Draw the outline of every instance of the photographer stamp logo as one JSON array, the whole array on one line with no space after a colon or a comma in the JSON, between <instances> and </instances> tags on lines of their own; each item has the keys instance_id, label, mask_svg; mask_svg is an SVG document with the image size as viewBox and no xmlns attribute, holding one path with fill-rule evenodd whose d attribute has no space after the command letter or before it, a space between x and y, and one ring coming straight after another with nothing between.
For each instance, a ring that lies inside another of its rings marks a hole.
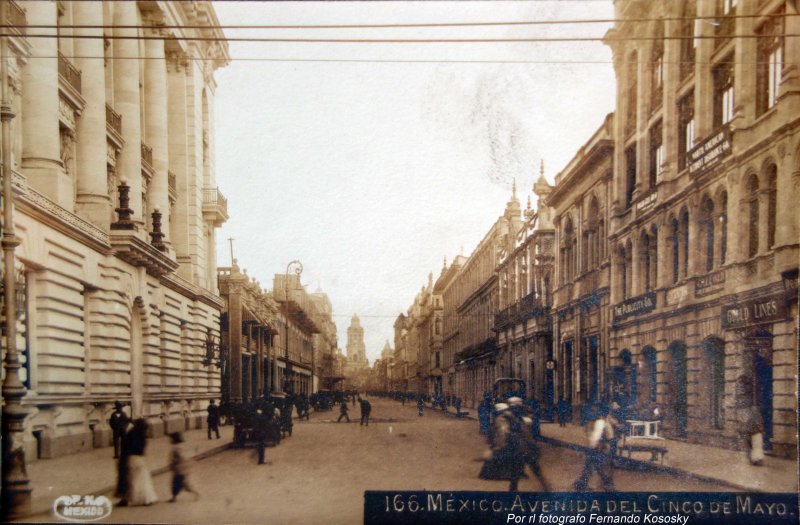
<instances>
[{"instance_id":1,"label":"photographer stamp logo","mask_svg":"<svg viewBox=\"0 0 800 525\"><path fill-rule=\"evenodd\" d=\"M86 496L74 495L68 495L56 498L53 505L53 513L58 517L69 521L82 522L95 521L110 516L112 509L112 504L108 497L104 496L84 495Z\"/></svg>"}]
</instances>

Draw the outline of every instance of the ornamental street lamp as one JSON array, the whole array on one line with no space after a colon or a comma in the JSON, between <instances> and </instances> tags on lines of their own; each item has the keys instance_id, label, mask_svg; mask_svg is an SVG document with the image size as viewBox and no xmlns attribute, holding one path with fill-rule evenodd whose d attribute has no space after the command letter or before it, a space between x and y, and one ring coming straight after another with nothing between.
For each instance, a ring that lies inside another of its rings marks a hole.
<instances>
[{"instance_id":1,"label":"ornamental street lamp","mask_svg":"<svg viewBox=\"0 0 800 525\"><path fill-rule=\"evenodd\" d=\"M285 369L287 373L284 379L283 389L286 391L289 384L288 371L290 370L289 359L289 338L289 279L291 272L296 275L299 282L303 269L302 263L298 260L293 260L288 263L285 274L284 286L285 324Z\"/></svg>"},{"instance_id":2,"label":"ornamental street lamp","mask_svg":"<svg viewBox=\"0 0 800 525\"><path fill-rule=\"evenodd\" d=\"M3 186L3 216L2 247L4 258L4 271L3 278L4 290L5 342L6 354L4 363L5 375L1 390L4 401L2 420L2 518L12 518L26 515L30 511L31 491L27 474L23 441L24 422L27 412L22 406L22 399L25 395L26 389L19 376L21 365L16 346L17 305L15 259L15 248L21 243L14 233L13 210L13 192L12 188L10 126L14 115L8 97L6 39L0 39L0 115L1 137L0 149Z\"/></svg>"}]
</instances>

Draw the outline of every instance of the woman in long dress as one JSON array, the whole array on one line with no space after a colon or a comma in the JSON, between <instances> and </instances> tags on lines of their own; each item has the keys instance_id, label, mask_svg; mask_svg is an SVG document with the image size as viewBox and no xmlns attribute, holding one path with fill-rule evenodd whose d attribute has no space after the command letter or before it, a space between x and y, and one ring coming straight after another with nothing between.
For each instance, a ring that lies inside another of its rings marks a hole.
<instances>
[{"instance_id":1,"label":"woman in long dress","mask_svg":"<svg viewBox=\"0 0 800 525\"><path fill-rule=\"evenodd\" d=\"M150 472L145 459L145 452L147 437L147 422L143 419L138 419L133 422L133 427L128 433L127 437L128 459L128 472L127 495L125 499L129 505L150 505L158 501Z\"/></svg>"}]
</instances>

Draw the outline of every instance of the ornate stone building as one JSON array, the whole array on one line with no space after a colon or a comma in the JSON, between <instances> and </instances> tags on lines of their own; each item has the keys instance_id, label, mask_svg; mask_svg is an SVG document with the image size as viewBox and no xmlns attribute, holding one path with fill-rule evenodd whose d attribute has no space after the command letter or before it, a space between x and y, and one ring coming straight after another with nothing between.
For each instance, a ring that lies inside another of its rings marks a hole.
<instances>
[{"instance_id":1,"label":"ornate stone building","mask_svg":"<svg viewBox=\"0 0 800 525\"><path fill-rule=\"evenodd\" d=\"M529 396L548 403L553 401L556 383L552 339L552 326L550 314L550 306L554 267L553 254L553 214L549 202L553 188L544 180L544 169L542 165L540 177L533 189L538 198L536 210L532 210L529 198L519 231L515 234L513 244L501 250L498 268L498 310L494 317L494 326L506 376L525 380Z\"/></svg>"},{"instance_id":2,"label":"ornate stone building","mask_svg":"<svg viewBox=\"0 0 800 525\"><path fill-rule=\"evenodd\" d=\"M615 1L617 23L607 36L618 81L610 210L611 304L607 365L637 372L614 386L613 396L642 396L664 408L666 434L708 444L734 445L740 423L740 408L758 407L766 424L766 446L779 455L796 455L797 322L798 220L796 205L800 175L800 38L800 23L796 2L769 0L648 2L640 0ZM699 16L716 23L697 23Z\"/></svg>"},{"instance_id":3,"label":"ornate stone building","mask_svg":"<svg viewBox=\"0 0 800 525\"><path fill-rule=\"evenodd\" d=\"M556 237L555 241L556 271L552 298L553 342L556 400L561 397L573 405L599 399L605 391L604 385L609 364L610 264L608 245L608 220L612 173L614 115L609 115L601 126L556 177L556 186L546 201L555 213Z\"/></svg>"},{"instance_id":4,"label":"ornate stone building","mask_svg":"<svg viewBox=\"0 0 800 525\"><path fill-rule=\"evenodd\" d=\"M226 201L216 187L214 176L214 71L228 62L227 46L210 2L107 2L31 1L3 3L3 23L13 23L13 37L5 39L8 77L0 80L11 88L10 101L15 116L11 124L9 160L15 191L15 227L22 244L17 248L18 281L24 297L18 334L24 362L27 458L53 457L111 443L106 421L115 399L130 405L132 416L147 418L154 434L201 426L208 399L219 396L219 376L215 368L204 365L208 340L216 339L222 302L217 294L214 230L227 219ZM37 26L36 33L52 37L26 38L26 25ZM188 38L215 36L214 42Z\"/></svg>"}]
</instances>

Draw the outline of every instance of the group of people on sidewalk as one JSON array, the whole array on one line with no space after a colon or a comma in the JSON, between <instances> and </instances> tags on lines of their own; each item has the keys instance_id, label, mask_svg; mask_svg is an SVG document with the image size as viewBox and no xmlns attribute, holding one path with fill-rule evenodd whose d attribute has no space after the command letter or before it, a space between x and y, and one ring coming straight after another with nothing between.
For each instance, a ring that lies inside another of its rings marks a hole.
<instances>
[{"instance_id":1,"label":"group of people on sidewalk","mask_svg":"<svg viewBox=\"0 0 800 525\"><path fill-rule=\"evenodd\" d=\"M148 424L144 418L130 419L123 409L123 404L116 400L114 410L109 419L114 445L114 457L117 461L117 483L115 495L120 498L116 506L126 506L151 505L159 501L154 486L152 476L145 458L148 438ZM199 500L199 494L188 480L188 461L182 447L184 440L180 431L169 434L172 445L170 453L170 469L172 473L172 496L169 502L174 502L179 494L184 490L193 494ZM211 419L213 410L209 407L209 420ZM219 439L217 411L216 431ZM209 440L211 436L211 421L209 421Z\"/></svg>"}]
</instances>

